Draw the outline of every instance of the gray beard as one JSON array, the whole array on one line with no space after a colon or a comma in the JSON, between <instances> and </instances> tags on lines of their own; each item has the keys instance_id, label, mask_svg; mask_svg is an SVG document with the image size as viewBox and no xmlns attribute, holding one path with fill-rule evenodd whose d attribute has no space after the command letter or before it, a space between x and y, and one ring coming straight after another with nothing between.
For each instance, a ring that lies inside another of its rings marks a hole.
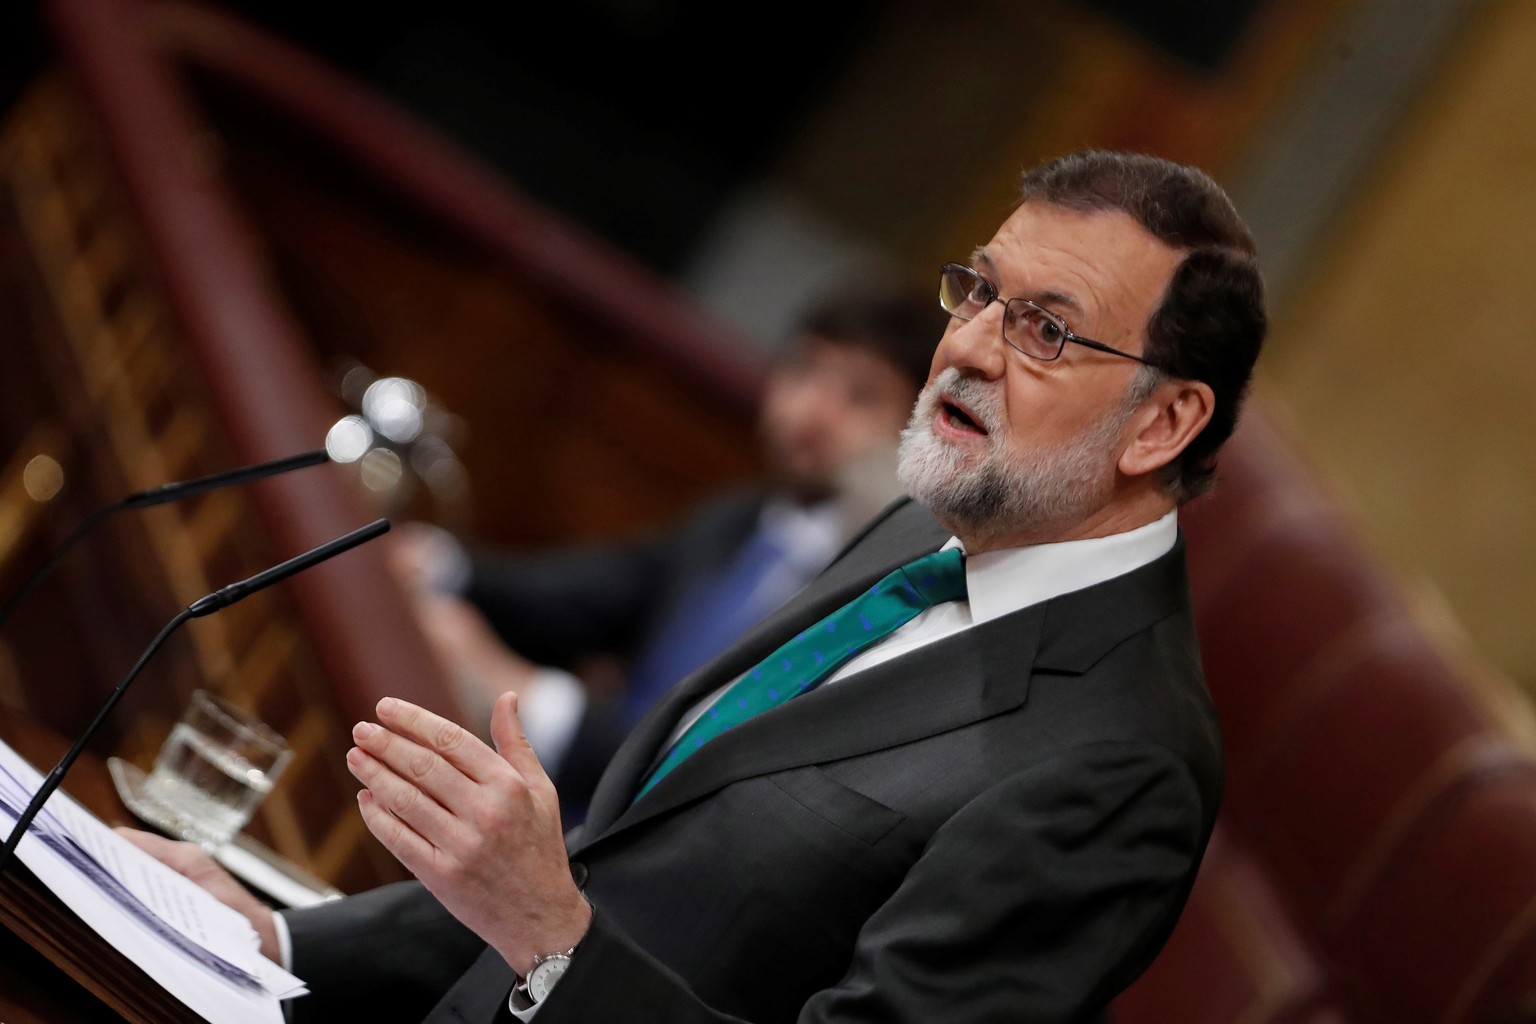
<instances>
[{"instance_id":1,"label":"gray beard","mask_svg":"<svg viewBox=\"0 0 1536 1024\"><path fill-rule=\"evenodd\" d=\"M901 438L897 476L909 494L958 532L978 540L1005 534L1032 533L1048 526L1078 522L1109 500L1114 478L1112 456L1126 420L1144 395L1137 396L1134 383L1123 407L1111 410L1077 436L1054 448L1008 449L998 387L961 374L953 366L924 388ZM971 453L934 435L932 421L946 395L966 405L987 431L988 449L979 465L967 458Z\"/></svg>"}]
</instances>

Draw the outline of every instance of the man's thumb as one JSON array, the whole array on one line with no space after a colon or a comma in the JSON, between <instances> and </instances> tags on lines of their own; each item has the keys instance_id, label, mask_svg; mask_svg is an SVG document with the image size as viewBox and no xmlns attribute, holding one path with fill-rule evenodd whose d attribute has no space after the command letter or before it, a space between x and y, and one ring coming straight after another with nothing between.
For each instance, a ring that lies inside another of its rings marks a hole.
<instances>
[{"instance_id":1,"label":"man's thumb","mask_svg":"<svg viewBox=\"0 0 1536 1024\"><path fill-rule=\"evenodd\" d=\"M517 710L517 693L508 690L498 697L492 711L490 722L491 737L499 754L515 768L527 770L530 760L537 765L537 760L522 729Z\"/></svg>"}]
</instances>

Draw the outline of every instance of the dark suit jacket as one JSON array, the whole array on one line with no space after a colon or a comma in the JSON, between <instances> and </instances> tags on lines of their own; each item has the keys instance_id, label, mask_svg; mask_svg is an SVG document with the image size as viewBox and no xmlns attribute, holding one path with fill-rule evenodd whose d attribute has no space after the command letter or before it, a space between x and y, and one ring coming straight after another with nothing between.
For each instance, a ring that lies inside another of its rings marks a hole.
<instances>
[{"instance_id":1,"label":"dark suit jacket","mask_svg":"<svg viewBox=\"0 0 1536 1024\"><path fill-rule=\"evenodd\" d=\"M530 557L477 556L465 597L479 608L510 647L537 663L570 668L576 659L595 654L614 654L630 660L648 648L692 589L709 584L755 531L765 499L759 491L734 492L705 503L678 527L634 541ZM604 769L628 733L632 722L616 704L590 704L555 777L565 811L585 807Z\"/></svg>"},{"instance_id":2,"label":"dark suit jacket","mask_svg":"<svg viewBox=\"0 0 1536 1024\"><path fill-rule=\"evenodd\" d=\"M630 807L631 796L685 708L898 565L941 545L946 534L923 509L902 502L878 521L818 580L729 651L682 683L627 742L600 784L586 827L568 838L574 868L595 907L593 924L568 974L539 1013L539 1024L618 1021L1063 1022L1090 1020L1155 956L1183 906L1216 814L1221 780L1220 739L1201 677L1185 579L1183 547L1122 577L993 620L801 697L721 735ZM515 978L497 956L453 928L422 890L408 886L292 916L296 971L317 993L296 1003L301 1019L406 1019L447 988L430 1021L496 1021Z\"/></svg>"}]
</instances>

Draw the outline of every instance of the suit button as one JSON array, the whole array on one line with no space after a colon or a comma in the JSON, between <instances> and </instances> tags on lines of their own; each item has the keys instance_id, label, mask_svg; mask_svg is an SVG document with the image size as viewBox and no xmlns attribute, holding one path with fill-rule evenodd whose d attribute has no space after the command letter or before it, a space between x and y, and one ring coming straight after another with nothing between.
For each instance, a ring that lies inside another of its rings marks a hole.
<instances>
[{"instance_id":1,"label":"suit button","mask_svg":"<svg viewBox=\"0 0 1536 1024\"><path fill-rule=\"evenodd\" d=\"M569 864L571 875L578 888L584 888L588 877L588 870L585 864L577 861L571 861Z\"/></svg>"}]
</instances>

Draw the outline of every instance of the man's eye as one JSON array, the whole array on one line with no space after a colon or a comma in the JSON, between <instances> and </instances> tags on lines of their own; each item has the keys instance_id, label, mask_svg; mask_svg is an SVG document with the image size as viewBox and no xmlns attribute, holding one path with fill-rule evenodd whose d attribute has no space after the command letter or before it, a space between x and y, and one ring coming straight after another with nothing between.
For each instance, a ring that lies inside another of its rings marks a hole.
<instances>
[{"instance_id":1,"label":"man's eye","mask_svg":"<svg viewBox=\"0 0 1536 1024\"><path fill-rule=\"evenodd\" d=\"M1007 326L1011 329L1027 333L1033 340L1046 343L1055 343L1060 341L1062 332L1058 324L1042 312L1029 306L1019 304L1009 308L1007 315Z\"/></svg>"}]
</instances>

